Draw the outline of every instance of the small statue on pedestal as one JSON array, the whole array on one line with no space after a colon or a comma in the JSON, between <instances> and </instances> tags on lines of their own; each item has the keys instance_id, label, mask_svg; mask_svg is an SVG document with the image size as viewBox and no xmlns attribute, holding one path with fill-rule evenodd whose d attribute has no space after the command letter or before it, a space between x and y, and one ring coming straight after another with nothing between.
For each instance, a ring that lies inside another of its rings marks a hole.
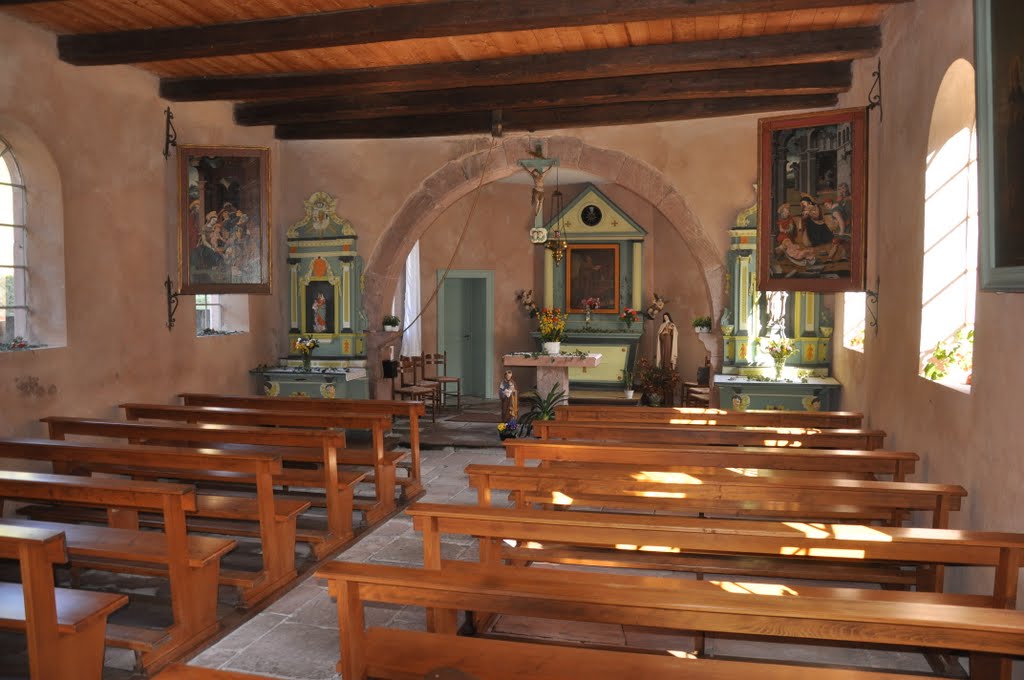
<instances>
[{"instance_id":1,"label":"small statue on pedestal","mask_svg":"<svg viewBox=\"0 0 1024 680\"><path fill-rule=\"evenodd\" d=\"M518 390L511 370L505 370L503 379L499 385L498 391L501 404L501 423L508 423L513 420L517 420L519 415L518 400Z\"/></svg>"}]
</instances>

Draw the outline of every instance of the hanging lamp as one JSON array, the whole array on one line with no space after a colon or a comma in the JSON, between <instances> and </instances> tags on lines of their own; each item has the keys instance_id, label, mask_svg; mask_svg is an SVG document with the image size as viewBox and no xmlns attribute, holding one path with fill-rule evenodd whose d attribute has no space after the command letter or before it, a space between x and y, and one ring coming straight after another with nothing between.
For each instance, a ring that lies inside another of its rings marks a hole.
<instances>
[{"instance_id":1,"label":"hanging lamp","mask_svg":"<svg viewBox=\"0 0 1024 680\"><path fill-rule=\"evenodd\" d=\"M556 188L551 197L551 217L548 224L554 223L550 236L545 244L545 248L550 251L554 262L559 264L565 255L568 246L562 221L563 203L563 195L559 188L558 169L556 165Z\"/></svg>"}]
</instances>

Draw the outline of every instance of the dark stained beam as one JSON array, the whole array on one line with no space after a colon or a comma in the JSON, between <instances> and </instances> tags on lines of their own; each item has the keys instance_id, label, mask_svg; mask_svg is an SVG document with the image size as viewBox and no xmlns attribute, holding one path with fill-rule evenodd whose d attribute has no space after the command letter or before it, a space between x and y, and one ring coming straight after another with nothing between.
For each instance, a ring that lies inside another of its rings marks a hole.
<instances>
[{"instance_id":1,"label":"dark stained beam","mask_svg":"<svg viewBox=\"0 0 1024 680\"><path fill-rule=\"evenodd\" d=\"M557 108L627 103L776 95L787 96L846 92L852 84L851 62L830 62L817 64L808 64L587 80L402 93L361 95L237 104L235 110L235 122L244 125L270 125L459 113L477 111Z\"/></svg>"},{"instance_id":2,"label":"dark stained beam","mask_svg":"<svg viewBox=\"0 0 1024 680\"><path fill-rule=\"evenodd\" d=\"M502 128L506 131L528 131L645 123L796 110L831 108L837 106L837 95L810 95L806 96L728 98L671 102L646 102L587 107L573 107L502 112ZM492 112L471 112L448 115L400 117L396 118L276 126L275 132L277 139L355 139L448 136L491 133Z\"/></svg>"},{"instance_id":3,"label":"dark stained beam","mask_svg":"<svg viewBox=\"0 0 1024 680\"><path fill-rule=\"evenodd\" d=\"M433 2L393 5L209 25L148 29L92 34L64 35L58 37L60 59L79 65L117 64L270 52L473 34L732 14L901 3L913 0L633 0L515 0L449 0Z\"/></svg>"},{"instance_id":4,"label":"dark stained beam","mask_svg":"<svg viewBox=\"0 0 1024 680\"><path fill-rule=\"evenodd\" d=\"M160 96L173 101L194 101L216 99L249 100L412 91L483 86L499 82L506 85L639 75L831 61L846 61L874 56L881 47L881 31L876 25L848 29L658 45L523 56L477 61L352 70L324 73L263 75L161 79Z\"/></svg>"}]
</instances>

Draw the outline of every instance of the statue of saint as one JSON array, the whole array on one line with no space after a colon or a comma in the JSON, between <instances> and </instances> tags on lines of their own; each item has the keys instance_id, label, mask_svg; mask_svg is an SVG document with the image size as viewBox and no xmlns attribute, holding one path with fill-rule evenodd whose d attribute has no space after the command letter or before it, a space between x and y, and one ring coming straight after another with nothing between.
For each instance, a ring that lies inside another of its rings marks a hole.
<instances>
[{"instance_id":1,"label":"statue of saint","mask_svg":"<svg viewBox=\"0 0 1024 680\"><path fill-rule=\"evenodd\" d=\"M499 385L498 391L501 404L501 422L507 423L514 419L518 419L519 414L518 403L518 393L516 384L511 370L505 370L503 379Z\"/></svg>"}]
</instances>

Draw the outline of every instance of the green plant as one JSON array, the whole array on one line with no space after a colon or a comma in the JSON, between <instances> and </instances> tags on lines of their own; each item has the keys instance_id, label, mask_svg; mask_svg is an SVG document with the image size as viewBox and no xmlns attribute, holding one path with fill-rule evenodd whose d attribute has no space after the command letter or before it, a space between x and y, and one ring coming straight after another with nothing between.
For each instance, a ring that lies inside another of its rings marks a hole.
<instances>
[{"instance_id":1,"label":"green plant","mask_svg":"<svg viewBox=\"0 0 1024 680\"><path fill-rule=\"evenodd\" d=\"M622 376L623 384L625 389L632 389L633 386L634 376L633 372L629 370L624 370Z\"/></svg>"},{"instance_id":2,"label":"green plant","mask_svg":"<svg viewBox=\"0 0 1024 680\"><path fill-rule=\"evenodd\" d=\"M401 320L398 316L391 314L384 316L383 321L383 326L400 326Z\"/></svg>"},{"instance_id":3,"label":"green plant","mask_svg":"<svg viewBox=\"0 0 1024 680\"><path fill-rule=\"evenodd\" d=\"M711 316L698 316L693 319L692 324L693 328L711 328L712 324Z\"/></svg>"},{"instance_id":4,"label":"green plant","mask_svg":"<svg viewBox=\"0 0 1024 680\"><path fill-rule=\"evenodd\" d=\"M529 407L529 411L520 417L519 426L519 436L529 436L532 432L532 423L537 420L555 420L555 407L568 401L564 391L559 384L554 384L546 397L542 397L537 393L524 398Z\"/></svg>"},{"instance_id":5,"label":"green plant","mask_svg":"<svg viewBox=\"0 0 1024 680\"><path fill-rule=\"evenodd\" d=\"M935 381L948 377L954 368L969 374L973 365L973 355L974 329L964 326L959 329L949 338L940 341L936 344L924 366L922 371L926 378Z\"/></svg>"},{"instance_id":6,"label":"green plant","mask_svg":"<svg viewBox=\"0 0 1024 680\"><path fill-rule=\"evenodd\" d=\"M678 372L671 368L657 366L647 359L643 358L637 363L636 381L642 391L649 395L656 394L661 395L674 389L680 378Z\"/></svg>"}]
</instances>

